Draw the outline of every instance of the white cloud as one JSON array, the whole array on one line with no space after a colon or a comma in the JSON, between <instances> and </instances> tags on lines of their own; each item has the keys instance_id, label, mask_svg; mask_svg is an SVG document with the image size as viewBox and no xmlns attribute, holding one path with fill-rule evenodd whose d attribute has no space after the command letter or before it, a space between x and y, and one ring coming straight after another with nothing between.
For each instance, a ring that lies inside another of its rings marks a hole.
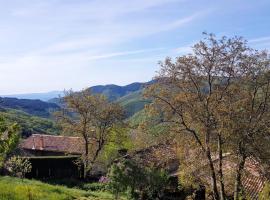
<instances>
[{"instance_id":1,"label":"white cloud","mask_svg":"<svg viewBox=\"0 0 270 200\"><path fill-rule=\"evenodd\" d=\"M270 36L265 36L267 37L262 37L251 39L248 41L251 43L257 43L266 42L270 42Z\"/></svg>"},{"instance_id":2,"label":"white cloud","mask_svg":"<svg viewBox=\"0 0 270 200\"><path fill-rule=\"evenodd\" d=\"M172 48L163 44L148 43L147 41L160 34L169 34L175 30L190 24L208 13L194 10L187 13L175 11L171 16L167 16L166 6L178 5L186 0L138 0L134 1L118 0L95 0L91 1L85 0L68 1L58 0L32 0L26 1L10 0L14 3L7 3L4 10L0 8L0 28L7 31L0 31L0 77L1 81L9 85L0 85L0 93L35 92L67 88L73 87L85 87L85 84L101 82L105 80L111 83L115 80L119 82L126 82L132 75L134 80L136 75L138 80L153 75L157 61L164 56L170 54ZM111 70L111 73L126 71L124 75L114 77L106 73ZM141 68L149 66L147 75ZM130 67L134 70L128 75L126 70ZM184 51L184 47L176 51ZM1 20L5 16L7 20ZM140 70L135 71L135 67Z\"/></svg>"},{"instance_id":3,"label":"white cloud","mask_svg":"<svg viewBox=\"0 0 270 200\"><path fill-rule=\"evenodd\" d=\"M266 37L262 37L254 38L247 41L251 44L251 45L257 49L269 49L270 47L270 36L264 36Z\"/></svg>"}]
</instances>

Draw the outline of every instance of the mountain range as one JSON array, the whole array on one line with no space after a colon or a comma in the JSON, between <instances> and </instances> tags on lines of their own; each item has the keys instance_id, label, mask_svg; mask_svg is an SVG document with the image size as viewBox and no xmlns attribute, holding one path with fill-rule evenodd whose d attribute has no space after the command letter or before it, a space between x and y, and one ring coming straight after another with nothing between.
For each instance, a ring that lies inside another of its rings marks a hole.
<instances>
[{"instance_id":1,"label":"mountain range","mask_svg":"<svg viewBox=\"0 0 270 200\"><path fill-rule=\"evenodd\" d=\"M60 130L52 118L52 112L60 109L59 100L60 96L64 96L64 92L56 91L44 93L39 93L11 95L0 97L0 116L4 117L9 123L18 123L21 128L21 134L25 136L36 133L59 134ZM111 101L119 103L124 109L126 114L126 119L133 121L135 124L143 118L144 114L143 110L144 106L150 102L149 100L143 98L143 92L145 87L154 83L154 81L151 81L143 83L136 82L124 86L112 85L114 84L106 85L99 85L87 88L95 94L103 94Z\"/></svg>"},{"instance_id":2,"label":"mountain range","mask_svg":"<svg viewBox=\"0 0 270 200\"><path fill-rule=\"evenodd\" d=\"M21 99L28 99L35 100L39 99L37 100L47 101L53 98L56 98L60 96L63 96L64 91L49 91L51 92L37 93L32 93L18 94L6 95L2 95L2 97L16 98Z\"/></svg>"},{"instance_id":3,"label":"mountain range","mask_svg":"<svg viewBox=\"0 0 270 200\"><path fill-rule=\"evenodd\" d=\"M49 118L51 111L54 111L60 108L58 104L59 100L59 96L63 96L64 92L58 91L51 91L53 92L39 93L21 94L17 94L0 97L0 108L5 109L13 109L18 110L37 117ZM87 88L95 94L102 94L106 96L109 100L117 102L125 108L127 118L133 115L139 111L143 109L145 104L149 103L149 100L144 99L142 94L144 89L147 85L150 85L155 82L153 81L142 83L136 82L124 86L120 86L111 84L107 85L99 85Z\"/></svg>"},{"instance_id":4,"label":"mountain range","mask_svg":"<svg viewBox=\"0 0 270 200\"><path fill-rule=\"evenodd\" d=\"M148 81L150 82L146 82L140 83L142 82L136 82L123 86L116 85L112 84L104 85L100 85L89 87L90 90L95 94L102 94L106 96L110 101L115 101L122 97L131 93L136 92L142 89L146 86L151 84L155 81ZM1 95L1 97L15 98L20 99L27 99L34 100L49 101L53 102L53 99L59 98L59 97L64 95L64 91L49 91L51 92L37 93L31 93L19 94L5 95Z\"/></svg>"}]
</instances>

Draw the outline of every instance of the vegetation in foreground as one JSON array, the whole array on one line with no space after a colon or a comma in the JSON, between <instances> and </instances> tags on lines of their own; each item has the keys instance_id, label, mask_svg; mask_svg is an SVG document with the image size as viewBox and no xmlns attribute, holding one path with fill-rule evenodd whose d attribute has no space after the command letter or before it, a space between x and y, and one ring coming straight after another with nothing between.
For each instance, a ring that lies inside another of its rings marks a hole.
<instances>
[{"instance_id":1,"label":"vegetation in foreground","mask_svg":"<svg viewBox=\"0 0 270 200\"><path fill-rule=\"evenodd\" d=\"M110 200L114 198L110 193L106 192L98 191L86 191L78 189L72 189L62 186L56 186L40 182L41 181L30 180L26 179L22 180L18 178L9 177L5 176L6 177L0 177L0 200L58 200L98 200Z\"/></svg>"},{"instance_id":2,"label":"vegetation in foreground","mask_svg":"<svg viewBox=\"0 0 270 200\"><path fill-rule=\"evenodd\" d=\"M174 185L174 190L178 186L192 190L192 197L197 195L196 188L202 188L208 199L219 200L231 199L238 200L250 197L244 186L245 164L250 158L266 169L260 174L264 177L269 176L269 147L270 141L269 134L270 114L270 61L268 52L254 50L248 47L246 42L240 37L216 39L213 34L208 34L205 39L194 45L193 53L179 57L175 60L168 58L160 64L160 70L155 82L143 92L149 103L143 111L126 121L123 108L119 102L112 102L101 95L95 95L92 91L86 90L79 92L68 92L63 99L65 107L54 115L64 133L78 135L84 139L84 151L78 164L84 165L85 179L98 167L104 167L104 173L108 172L107 188L114 194L114 198L118 199L119 195L126 194L132 199L164 199L169 175L160 170L166 166L151 162L148 170L147 162L135 163L119 162L118 153L130 151L129 147L130 139L135 149L144 145L141 149L151 145L144 136L149 133L150 140L154 140L154 136L162 136L159 141L165 143L173 140L179 142L178 155L180 166L176 174L179 178L179 182ZM0 198L7 199L113 199L113 195L106 193L92 193L92 189L81 190L49 185L34 181L21 182L17 179L4 177L0 185L2 192ZM16 123L9 126L3 122L0 126L1 139L0 148L1 163L5 163L18 142L18 127ZM261 195L263 199L269 199L269 186L265 186ZM226 166L226 154L234 159L229 170ZM227 178L226 173L231 170L234 174ZM166 159L165 153L158 162ZM103 156L111 159L104 159L108 164L101 160Z\"/></svg>"}]
</instances>

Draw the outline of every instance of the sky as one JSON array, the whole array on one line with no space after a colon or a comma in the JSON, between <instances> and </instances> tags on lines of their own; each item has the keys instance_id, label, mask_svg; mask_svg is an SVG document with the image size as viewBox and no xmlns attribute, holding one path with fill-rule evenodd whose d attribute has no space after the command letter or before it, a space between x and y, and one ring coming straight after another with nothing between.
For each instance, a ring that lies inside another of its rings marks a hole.
<instances>
[{"instance_id":1,"label":"sky","mask_svg":"<svg viewBox=\"0 0 270 200\"><path fill-rule=\"evenodd\" d=\"M158 62L164 59L168 56L173 58L191 52L190 47L201 39L204 31L215 34L219 37L224 36L242 36L249 41L249 45L257 49L270 49L270 0L264 0L134 0L22 0L0 0L0 95L30 93L69 89L78 90L91 86L101 84L113 84L124 85L134 82L150 81L159 69Z\"/></svg>"}]
</instances>

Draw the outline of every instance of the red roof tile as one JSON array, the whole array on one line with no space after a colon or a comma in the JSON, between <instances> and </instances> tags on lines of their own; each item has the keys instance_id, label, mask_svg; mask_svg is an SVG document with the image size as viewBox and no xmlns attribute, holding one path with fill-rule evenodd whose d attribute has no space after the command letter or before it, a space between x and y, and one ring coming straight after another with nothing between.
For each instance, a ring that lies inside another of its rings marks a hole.
<instances>
[{"instance_id":1,"label":"red roof tile","mask_svg":"<svg viewBox=\"0 0 270 200\"><path fill-rule=\"evenodd\" d=\"M48 135L38 134L34 134L29 137L21 142L20 146L22 149L29 150L52 151L50 152L60 152L72 154L82 154L83 152L83 139L79 137L58 136Z\"/></svg>"}]
</instances>

